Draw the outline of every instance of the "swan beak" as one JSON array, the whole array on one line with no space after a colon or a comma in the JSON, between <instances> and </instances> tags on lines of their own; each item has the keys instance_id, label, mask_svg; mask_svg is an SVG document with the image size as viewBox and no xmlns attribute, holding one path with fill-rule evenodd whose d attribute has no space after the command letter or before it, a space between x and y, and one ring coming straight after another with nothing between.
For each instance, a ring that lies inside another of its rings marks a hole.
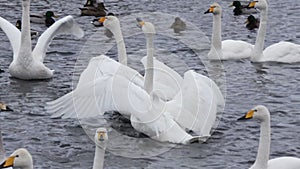
<instances>
[{"instance_id":1,"label":"swan beak","mask_svg":"<svg viewBox=\"0 0 300 169\"><path fill-rule=\"evenodd\" d=\"M98 135L98 140L100 141L104 141L105 135L107 133L103 132L99 132Z\"/></svg>"},{"instance_id":2,"label":"swan beak","mask_svg":"<svg viewBox=\"0 0 300 169\"><path fill-rule=\"evenodd\" d=\"M254 8L257 2L258 1L253 1L249 3L247 7L248 8Z\"/></svg>"},{"instance_id":3,"label":"swan beak","mask_svg":"<svg viewBox=\"0 0 300 169\"><path fill-rule=\"evenodd\" d=\"M13 167L13 163L14 163L15 156L10 156L12 157L7 158L7 160L3 162L0 166L0 168L4 168Z\"/></svg>"},{"instance_id":4,"label":"swan beak","mask_svg":"<svg viewBox=\"0 0 300 169\"><path fill-rule=\"evenodd\" d=\"M250 111L240 118L237 120L245 120L253 118L254 112L254 110L250 110Z\"/></svg>"},{"instance_id":5,"label":"swan beak","mask_svg":"<svg viewBox=\"0 0 300 169\"><path fill-rule=\"evenodd\" d=\"M214 8L216 7L212 6L203 14L212 13L214 12Z\"/></svg>"},{"instance_id":6,"label":"swan beak","mask_svg":"<svg viewBox=\"0 0 300 169\"><path fill-rule=\"evenodd\" d=\"M105 17L101 17L98 21L98 22L103 23L105 23L103 22L107 19Z\"/></svg>"}]
</instances>

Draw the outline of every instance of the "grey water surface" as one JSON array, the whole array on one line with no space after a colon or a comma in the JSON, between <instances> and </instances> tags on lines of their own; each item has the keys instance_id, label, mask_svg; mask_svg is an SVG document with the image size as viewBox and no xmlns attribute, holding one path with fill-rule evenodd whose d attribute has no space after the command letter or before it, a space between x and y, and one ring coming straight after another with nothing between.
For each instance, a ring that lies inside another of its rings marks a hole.
<instances>
[{"instance_id":1,"label":"grey water surface","mask_svg":"<svg viewBox=\"0 0 300 169\"><path fill-rule=\"evenodd\" d=\"M252 120L245 122L235 122L238 118L255 105L262 104L268 107L271 113L272 140L271 147L271 158L282 156L300 156L300 64L252 63L247 59L231 61L211 62L205 59L210 47L210 37L212 30L212 15L204 13L214 1L196 0L133 0L129 1L121 0L105 0L105 4L108 10L119 16L129 58L129 65L143 73L143 67L139 60L146 54L144 37L134 21L135 17L141 15L145 20L148 19L156 26L158 35L155 40L157 58L176 70L182 75L186 70L193 69L197 72L209 76L217 82L226 98L226 105L224 111L219 114L219 120L211 138L205 144L181 145L175 145L154 143L140 133L133 131L128 120L124 119L116 113L109 113L104 116L80 122L76 119L52 119L50 114L45 111L44 107L46 103L62 96L75 88L80 74L87 64L89 59L107 50L109 55L116 60L116 48L115 41L104 36L104 28L96 28L90 22L94 17L85 16L81 18L79 8L86 2L75 0L61 1L31 0L31 12L40 13L50 9L60 16L73 15L76 20L85 31L85 36L81 39L66 35L61 35L55 38L48 49L45 64L50 68L56 70L53 78L48 80L32 81L25 81L12 78L7 70L12 60L12 50L9 41L4 32L0 30L0 66L5 72L0 74L0 101L7 103L15 112L0 112L0 127L2 131L6 152L11 153L19 147L26 147L33 156L35 168L40 169L48 168L55 169L67 168L74 169L81 169L92 168L94 153L94 143L90 138L93 134L93 130L83 130L81 124L95 128L103 126L108 128L110 141L105 156L105 168L152 168L185 168L222 169L226 168L237 169L249 168L255 159L258 146L259 128L259 122ZM300 0L291 0L281 1L269 0L269 21L265 45L268 46L282 40L300 44ZM255 44L256 31L248 31L244 24L247 16L233 16L229 0L218 1L223 7L222 27L222 39L230 39L243 40ZM0 16L14 24L16 20L21 18L21 1L0 1ZM180 35L174 34L169 27L177 15L188 23L188 29ZM42 32L47 28L43 25L31 24L32 29ZM34 45L37 39L33 39ZM132 140L136 137L141 139Z\"/></svg>"}]
</instances>

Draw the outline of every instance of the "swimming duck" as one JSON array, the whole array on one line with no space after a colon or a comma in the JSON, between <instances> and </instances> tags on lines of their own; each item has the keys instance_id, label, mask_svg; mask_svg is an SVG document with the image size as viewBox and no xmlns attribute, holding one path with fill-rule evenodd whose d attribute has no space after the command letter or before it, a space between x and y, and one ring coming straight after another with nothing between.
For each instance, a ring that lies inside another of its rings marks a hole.
<instances>
[{"instance_id":1,"label":"swimming duck","mask_svg":"<svg viewBox=\"0 0 300 169\"><path fill-rule=\"evenodd\" d=\"M56 21L52 18L55 17L53 18L58 18L58 16L53 13L55 12L51 11L47 11L46 13L41 15L42 14L30 14L30 20L32 23L36 23L45 24L45 26L49 27Z\"/></svg>"},{"instance_id":2,"label":"swimming duck","mask_svg":"<svg viewBox=\"0 0 300 169\"><path fill-rule=\"evenodd\" d=\"M17 20L16 25L17 28L21 31L22 24L21 20ZM31 31L31 38L36 38L38 36L38 32L36 31Z\"/></svg>"},{"instance_id":3,"label":"swimming duck","mask_svg":"<svg viewBox=\"0 0 300 169\"><path fill-rule=\"evenodd\" d=\"M174 29L174 33L180 33L180 31L184 31L186 29L186 25L184 21L183 21L178 17L176 17L174 23L170 26L172 27L169 27Z\"/></svg>"},{"instance_id":4,"label":"swimming duck","mask_svg":"<svg viewBox=\"0 0 300 169\"><path fill-rule=\"evenodd\" d=\"M247 9L248 5L242 5L240 1L233 1L231 5L229 6L233 6L235 7L233 11L234 13L234 15L239 15L248 14L257 13L257 10L252 8L248 8Z\"/></svg>"},{"instance_id":5,"label":"swimming duck","mask_svg":"<svg viewBox=\"0 0 300 169\"><path fill-rule=\"evenodd\" d=\"M248 17L245 23L246 23L246 28L250 30L252 30L256 28L260 28L259 27L260 22L259 19L257 19L252 15L248 16Z\"/></svg>"},{"instance_id":6,"label":"swimming duck","mask_svg":"<svg viewBox=\"0 0 300 169\"><path fill-rule=\"evenodd\" d=\"M12 109L5 104L1 102L0 103L0 111L14 111Z\"/></svg>"},{"instance_id":7,"label":"swimming duck","mask_svg":"<svg viewBox=\"0 0 300 169\"><path fill-rule=\"evenodd\" d=\"M100 17L106 16L106 8L105 8L103 0L87 0L87 3L83 6L85 7L79 8L81 11L81 16L94 16L98 17L102 16Z\"/></svg>"}]
</instances>

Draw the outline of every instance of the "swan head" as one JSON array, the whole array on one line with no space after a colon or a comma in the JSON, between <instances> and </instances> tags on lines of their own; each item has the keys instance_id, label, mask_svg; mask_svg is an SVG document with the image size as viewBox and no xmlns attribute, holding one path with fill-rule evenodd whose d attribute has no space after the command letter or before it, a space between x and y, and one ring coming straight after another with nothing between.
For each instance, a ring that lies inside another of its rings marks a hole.
<instances>
[{"instance_id":1,"label":"swan head","mask_svg":"<svg viewBox=\"0 0 300 169\"><path fill-rule=\"evenodd\" d=\"M103 26L111 31L112 32L116 32L114 31L122 29L120 27L120 23L118 18L112 15L107 15L109 16L101 17L98 21L101 23L103 23Z\"/></svg>"},{"instance_id":2,"label":"swan head","mask_svg":"<svg viewBox=\"0 0 300 169\"><path fill-rule=\"evenodd\" d=\"M142 31L145 33L143 34L155 34L156 32L154 25L152 23L143 21L141 18L136 18L136 19L138 23L138 25L141 29L142 27Z\"/></svg>"},{"instance_id":3,"label":"swan head","mask_svg":"<svg viewBox=\"0 0 300 169\"><path fill-rule=\"evenodd\" d=\"M222 9L220 5L217 3L213 3L210 7L204 14L211 13L215 14L213 15L217 15L221 14Z\"/></svg>"},{"instance_id":4,"label":"swan head","mask_svg":"<svg viewBox=\"0 0 300 169\"><path fill-rule=\"evenodd\" d=\"M260 0L256 1L251 1L248 5L247 7L250 8L256 8L260 10L263 10L267 8L267 4L268 5L266 0Z\"/></svg>"},{"instance_id":5,"label":"swan head","mask_svg":"<svg viewBox=\"0 0 300 169\"><path fill-rule=\"evenodd\" d=\"M255 119L258 119L260 121L265 121L270 119L270 115L269 111L266 107L262 105L259 105L255 107L248 111L245 115L238 119L238 120L242 120L253 119L251 118Z\"/></svg>"},{"instance_id":6,"label":"swan head","mask_svg":"<svg viewBox=\"0 0 300 169\"><path fill-rule=\"evenodd\" d=\"M107 129L105 128L98 128L96 131L96 133L94 138L96 146L101 147L99 148L105 149L107 145L108 141Z\"/></svg>"},{"instance_id":7,"label":"swan head","mask_svg":"<svg viewBox=\"0 0 300 169\"><path fill-rule=\"evenodd\" d=\"M23 148L19 148L21 149L18 149L5 160L0 166L0 168L16 167L17 168L30 168L32 166L32 162L33 163L31 154L25 149Z\"/></svg>"}]
</instances>

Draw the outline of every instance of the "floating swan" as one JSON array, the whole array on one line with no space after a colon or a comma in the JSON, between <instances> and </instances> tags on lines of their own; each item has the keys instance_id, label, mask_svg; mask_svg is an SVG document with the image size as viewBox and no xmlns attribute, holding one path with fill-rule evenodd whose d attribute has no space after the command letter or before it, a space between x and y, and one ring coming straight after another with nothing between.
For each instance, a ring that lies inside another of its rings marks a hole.
<instances>
[{"instance_id":1,"label":"floating swan","mask_svg":"<svg viewBox=\"0 0 300 169\"><path fill-rule=\"evenodd\" d=\"M248 30L252 30L256 28L259 28L260 20L255 18L253 15L249 15L247 18L246 22L244 23L246 23L246 27Z\"/></svg>"},{"instance_id":2,"label":"floating swan","mask_svg":"<svg viewBox=\"0 0 300 169\"><path fill-rule=\"evenodd\" d=\"M0 111L13 111L11 108L4 103L0 102Z\"/></svg>"},{"instance_id":3,"label":"floating swan","mask_svg":"<svg viewBox=\"0 0 300 169\"><path fill-rule=\"evenodd\" d=\"M289 42L282 41L278 43L276 43L264 49L264 44L266 32L268 16L268 5L266 0L260 0L258 1L254 1L249 4L250 9L251 8L255 8L254 7L259 9L261 14L260 21L260 23L257 35L254 49L251 54L251 61L256 62L266 62L270 61L288 63L300 62L300 45Z\"/></svg>"},{"instance_id":4,"label":"floating swan","mask_svg":"<svg viewBox=\"0 0 300 169\"><path fill-rule=\"evenodd\" d=\"M105 16L106 14L106 8L105 8L103 0L97 0L97 2L94 1L96 0L87 0L86 4L83 6L85 7L79 8L81 11L81 16L94 16L98 17L101 16Z\"/></svg>"},{"instance_id":5,"label":"floating swan","mask_svg":"<svg viewBox=\"0 0 300 169\"><path fill-rule=\"evenodd\" d=\"M51 11L46 11L46 13L44 14L30 14L30 22L34 23L45 24L45 26L49 27L56 22L55 21L53 18L54 16L54 18L58 18L58 16L53 13L55 12Z\"/></svg>"},{"instance_id":6,"label":"floating swan","mask_svg":"<svg viewBox=\"0 0 300 169\"><path fill-rule=\"evenodd\" d=\"M300 167L300 158L290 157L281 157L269 160L271 134L270 121L270 113L266 107L261 105L259 105L252 109L244 116L238 119L239 120L244 120L254 118L252 119L257 119L261 122L260 126L260 137L258 151L255 163L252 165L250 169L299 169Z\"/></svg>"},{"instance_id":7,"label":"floating swan","mask_svg":"<svg viewBox=\"0 0 300 169\"><path fill-rule=\"evenodd\" d=\"M213 3L210 7L205 13L213 13L213 30L211 44L211 48L208 54L208 58L212 60L217 60L222 59L220 60L232 59L236 59L247 58L251 56L251 52L254 46L249 43L243 41L237 40L226 40L222 41L221 34L221 20L222 10L221 6L217 3Z\"/></svg>"},{"instance_id":8,"label":"floating swan","mask_svg":"<svg viewBox=\"0 0 300 169\"><path fill-rule=\"evenodd\" d=\"M147 55L146 74L144 83L144 87L135 83L136 74L132 73L126 73L130 68L120 64L118 71L111 74L107 73L100 75L89 83L82 84L70 93L52 102L49 102L46 108L48 112L53 113L56 117L61 116L64 118L84 118L93 117L103 114L104 112L113 110L121 112L129 112L132 126L137 130L156 140L164 142L179 143L186 144L199 139L206 139L209 135L216 118L217 106L225 104L222 95L215 83L207 77L198 74L193 71L189 71L185 73L181 91L169 102L164 102L153 92L153 64L153 38L155 31L154 27L151 23L145 22L141 22L145 34L147 38ZM193 130L198 136L193 136L187 133L185 129ZM99 59L99 57L91 59Z\"/></svg>"},{"instance_id":9,"label":"floating swan","mask_svg":"<svg viewBox=\"0 0 300 169\"><path fill-rule=\"evenodd\" d=\"M95 152L94 160L93 165L93 169L102 169L103 167L105 151L106 148L108 143L108 136L106 128L98 128L94 137L95 145L96 145Z\"/></svg>"},{"instance_id":10,"label":"floating swan","mask_svg":"<svg viewBox=\"0 0 300 169\"><path fill-rule=\"evenodd\" d=\"M180 32L185 30L186 29L186 25L184 21L183 21L178 17L176 17L174 22L171 26L170 29L171 27L174 31L174 33L180 33Z\"/></svg>"},{"instance_id":11,"label":"floating swan","mask_svg":"<svg viewBox=\"0 0 300 169\"><path fill-rule=\"evenodd\" d=\"M248 5L242 5L240 1L233 1L231 5L229 6L234 6L235 8L233 9L234 15L238 15L249 14L257 13L258 11L255 9L251 8L247 8Z\"/></svg>"},{"instance_id":12,"label":"floating swan","mask_svg":"<svg viewBox=\"0 0 300 169\"><path fill-rule=\"evenodd\" d=\"M47 79L52 77L54 71L46 67L43 63L44 59L46 55L46 51L51 41L56 35L64 33L71 34L77 37L82 37L84 33L82 29L78 26L72 16L68 16L61 19L54 24L50 27L40 36L36 45L33 52L31 48L30 25L29 15L30 5L30 0L23 0L22 25L22 32L19 31L15 26L11 24L6 20L0 17L0 26L7 36L12 46L13 50L13 60L9 67L9 71L12 76L17 78L26 80L35 79Z\"/></svg>"}]
</instances>

